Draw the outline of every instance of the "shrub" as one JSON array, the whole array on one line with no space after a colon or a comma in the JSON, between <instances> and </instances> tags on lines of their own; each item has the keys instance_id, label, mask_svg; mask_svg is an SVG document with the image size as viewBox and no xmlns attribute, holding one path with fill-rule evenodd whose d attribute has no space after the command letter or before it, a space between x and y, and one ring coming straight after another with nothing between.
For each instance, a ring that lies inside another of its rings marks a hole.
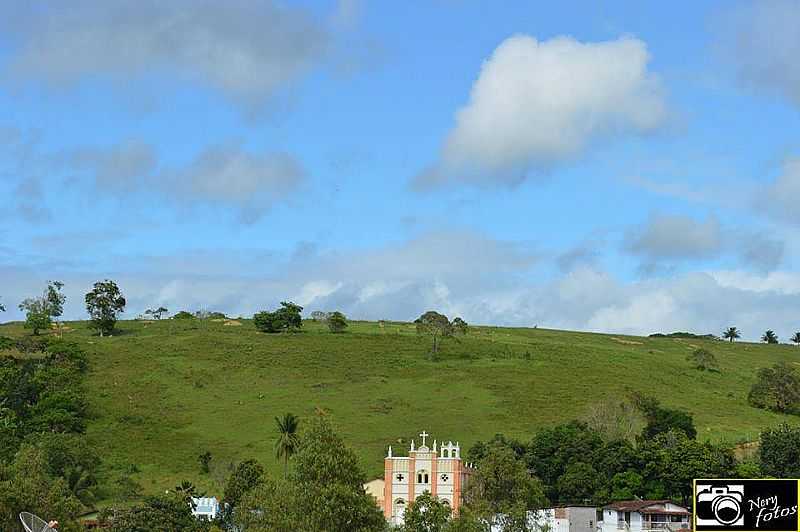
<instances>
[{"instance_id":1,"label":"shrub","mask_svg":"<svg viewBox=\"0 0 800 532\"><path fill-rule=\"evenodd\" d=\"M716 358L713 353L708 350L703 348L699 348L687 356L687 360L691 362L696 369L712 371L718 371L718 364Z\"/></svg>"},{"instance_id":2,"label":"shrub","mask_svg":"<svg viewBox=\"0 0 800 532\"><path fill-rule=\"evenodd\" d=\"M299 330L302 326L302 320L301 313L304 308L291 302L281 302L281 307L273 312L267 311L262 311L254 314L253 319L255 327L260 331L267 333L278 333L276 332Z\"/></svg>"},{"instance_id":3,"label":"shrub","mask_svg":"<svg viewBox=\"0 0 800 532\"><path fill-rule=\"evenodd\" d=\"M328 316L327 323L330 331L334 333L339 333L344 331L348 326L347 320L345 316L339 311L335 311Z\"/></svg>"},{"instance_id":4,"label":"shrub","mask_svg":"<svg viewBox=\"0 0 800 532\"><path fill-rule=\"evenodd\" d=\"M195 319L195 318L194 314L184 310L177 312L173 317L173 319L183 320L188 319Z\"/></svg>"},{"instance_id":5,"label":"shrub","mask_svg":"<svg viewBox=\"0 0 800 532\"><path fill-rule=\"evenodd\" d=\"M800 380L794 368L786 363L781 363L768 368L763 368L758 371L756 381L752 386L748 396L748 401L752 406L782 413L797 413L800 408Z\"/></svg>"}]
</instances>

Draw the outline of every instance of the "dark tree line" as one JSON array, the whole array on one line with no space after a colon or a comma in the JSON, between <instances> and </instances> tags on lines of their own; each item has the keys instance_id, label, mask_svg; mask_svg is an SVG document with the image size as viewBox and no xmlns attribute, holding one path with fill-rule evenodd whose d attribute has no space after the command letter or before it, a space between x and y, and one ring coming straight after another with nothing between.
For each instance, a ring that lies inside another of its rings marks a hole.
<instances>
[{"instance_id":1,"label":"dark tree line","mask_svg":"<svg viewBox=\"0 0 800 532\"><path fill-rule=\"evenodd\" d=\"M87 401L82 383L87 369L87 357L78 346L58 339L41 338L36 341L14 341L0 337L0 350L11 347L28 351L28 356L22 359L0 355L0 487L0 530L17 530L19 511L29 511L45 515L62 523L62 530L76 530L75 518L81 510L91 506L98 495L95 475L101 461L83 436L88 416Z\"/></svg>"}]
</instances>

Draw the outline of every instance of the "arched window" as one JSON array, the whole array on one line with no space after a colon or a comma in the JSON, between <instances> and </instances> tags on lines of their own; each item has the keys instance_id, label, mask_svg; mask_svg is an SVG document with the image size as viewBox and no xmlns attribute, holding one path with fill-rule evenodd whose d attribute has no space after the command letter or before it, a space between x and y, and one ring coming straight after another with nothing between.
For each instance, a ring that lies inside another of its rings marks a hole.
<instances>
[{"instance_id":1,"label":"arched window","mask_svg":"<svg viewBox=\"0 0 800 532\"><path fill-rule=\"evenodd\" d=\"M420 484L428 484L429 482L429 475L427 471L423 470L417 473L417 483Z\"/></svg>"},{"instance_id":2,"label":"arched window","mask_svg":"<svg viewBox=\"0 0 800 532\"><path fill-rule=\"evenodd\" d=\"M404 499L400 498L395 500L394 507L394 515L400 518L404 516L406 505Z\"/></svg>"},{"instance_id":3,"label":"arched window","mask_svg":"<svg viewBox=\"0 0 800 532\"><path fill-rule=\"evenodd\" d=\"M443 457L448 458L450 457L450 453L449 449L443 449Z\"/></svg>"}]
</instances>

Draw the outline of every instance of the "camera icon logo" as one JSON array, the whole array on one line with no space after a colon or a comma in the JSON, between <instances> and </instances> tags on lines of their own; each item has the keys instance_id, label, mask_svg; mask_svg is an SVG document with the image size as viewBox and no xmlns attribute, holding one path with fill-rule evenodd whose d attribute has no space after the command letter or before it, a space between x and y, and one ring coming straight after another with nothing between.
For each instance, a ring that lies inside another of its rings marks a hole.
<instances>
[{"instance_id":1,"label":"camera icon logo","mask_svg":"<svg viewBox=\"0 0 800 532\"><path fill-rule=\"evenodd\" d=\"M708 484L696 484L696 503L695 508L697 525L706 526L733 527L744 527L743 507L744 484L723 484L718 485Z\"/></svg>"}]
</instances>

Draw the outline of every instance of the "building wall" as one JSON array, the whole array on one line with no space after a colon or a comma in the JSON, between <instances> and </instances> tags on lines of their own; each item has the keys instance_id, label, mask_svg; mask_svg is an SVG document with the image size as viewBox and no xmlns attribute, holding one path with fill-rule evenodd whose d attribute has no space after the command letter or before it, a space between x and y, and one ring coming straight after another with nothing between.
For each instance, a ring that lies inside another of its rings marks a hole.
<instances>
[{"instance_id":1,"label":"building wall","mask_svg":"<svg viewBox=\"0 0 800 532\"><path fill-rule=\"evenodd\" d=\"M595 507L566 507L569 524L568 532L596 532L597 522L597 511Z\"/></svg>"},{"instance_id":2,"label":"building wall","mask_svg":"<svg viewBox=\"0 0 800 532\"><path fill-rule=\"evenodd\" d=\"M442 457L426 449L421 451L413 451L409 457L385 457L383 501L384 516L391 522L399 524L401 520L398 501L402 499L404 508L426 491L447 502L456 514L460 507L463 490L468 483L472 470L464 468L460 458L452 457Z\"/></svg>"}]
</instances>

